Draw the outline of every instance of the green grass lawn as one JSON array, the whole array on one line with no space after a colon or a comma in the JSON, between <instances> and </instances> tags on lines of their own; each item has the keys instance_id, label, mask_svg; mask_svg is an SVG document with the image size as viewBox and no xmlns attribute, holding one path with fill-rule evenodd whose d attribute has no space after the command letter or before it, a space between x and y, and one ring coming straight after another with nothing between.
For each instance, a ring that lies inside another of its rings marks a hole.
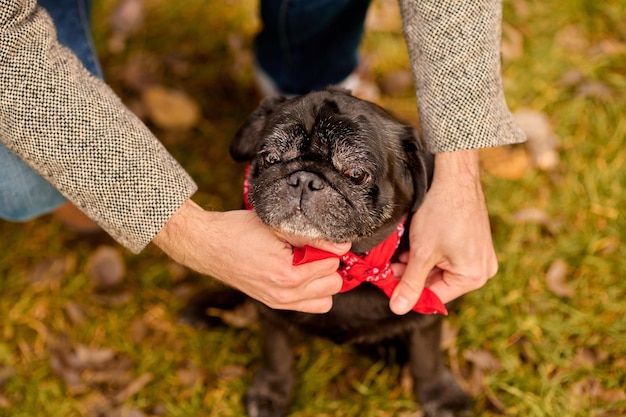
<instances>
[{"instance_id":1,"label":"green grass lawn","mask_svg":"<svg viewBox=\"0 0 626 417\"><path fill-rule=\"evenodd\" d=\"M626 200L626 1L506 0L504 5L505 37L503 72L508 102L512 110L528 109L546 116L559 143L559 166L547 171L531 165L518 170L514 156L527 158L527 147L519 147L495 155L504 170L485 163L484 183L500 265L499 273L485 287L466 296L458 314L450 317L444 347L451 366L475 399L475 413L480 416L626 416L626 221L622 212ZM254 324L239 329L223 328L201 331L179 323L178 314L189 294L210 279L197 276L172 263L152 245L136 257L105 237L80 237L47 216L24 224L0 222L0 416L243 416L242 396L254 373L259 348ZM113 0L98 2L94 11L94 32L108 82L147 123L201 186L195 200L204 206L227 210L239 208L243 166L230 162L227 149L230 138L259 100L250 71L252 37L259 26L254 1L144 1L144 23L128 36L123 48L111 48ZM397 366L385 366L319 339L298 347L298 383L292 416L420 416L405 371ZM380 85L409 68L394 1L378 0L363 44L364 74ZM152 84L180 91L201 109L202 117L187 128L172 129L152 119L145 92ZM99 291L88 269L97 247L111 244L121 252L126 272L122 285L110 291ZM409 87L380 97L380 103L406 118L416 118L415 99Z\"/></svg>"}]
</instances>

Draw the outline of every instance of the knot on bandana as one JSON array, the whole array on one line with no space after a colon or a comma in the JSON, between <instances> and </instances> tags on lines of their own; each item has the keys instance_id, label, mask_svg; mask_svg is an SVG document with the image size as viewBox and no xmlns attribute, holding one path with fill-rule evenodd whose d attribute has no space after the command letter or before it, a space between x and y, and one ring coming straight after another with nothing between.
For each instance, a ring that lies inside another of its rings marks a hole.
<instances>
[{"instance_id":1,"label":"knot on bandana","mask_svg":"<svg viewBox=\"0 0 626 417\"><path fill-rule=\"evenodd\" d=\"M350 251L341 256L314 247L308 246L293 249L293 265L300 265L319 260L331 258L340 258L340 264L338 272L343 278L343 284L340 292L346 292L358 286L364 282L372 283L390 297L400 280L395 277L391 265L391 260L400 243L401 238L405 230L406 217L391 235L371 250L363 254L356 254ZM422 314L448 314L446 307L434 292L425 286L420 297L413 310ZM248 199L249 183L248 178L250 166L247 167L244 183L244 202L247 209L254 210Z\"/></svg>"}]
</instances>

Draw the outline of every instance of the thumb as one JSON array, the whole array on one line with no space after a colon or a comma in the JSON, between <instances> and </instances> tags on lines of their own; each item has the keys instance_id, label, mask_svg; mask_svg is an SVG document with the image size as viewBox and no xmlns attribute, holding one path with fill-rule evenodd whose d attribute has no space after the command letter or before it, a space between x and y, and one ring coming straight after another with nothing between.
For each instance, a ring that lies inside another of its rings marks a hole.
<instances>
[{"instance_id":1,"label":"thumb","mask_svg":"<svg viewBox=\"0 0 626 417\"><path fill-rule=\"evenodd\" d=\"M413 256L409 261L399 283L392 294L390 302L390 308L395 314L402 315L408 313L417 303L422 292L429 273L432 267L429 263L424 261L420 262Z\"/></svg>"}]
</instances>

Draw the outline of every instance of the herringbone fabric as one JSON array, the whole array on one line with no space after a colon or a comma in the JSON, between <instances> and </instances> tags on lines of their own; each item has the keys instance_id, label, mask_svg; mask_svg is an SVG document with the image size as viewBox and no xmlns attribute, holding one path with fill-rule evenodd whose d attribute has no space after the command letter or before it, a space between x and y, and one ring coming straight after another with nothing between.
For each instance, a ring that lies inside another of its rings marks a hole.
<instances>
[{"instance_id":1,"label":"herringbone fabric","mask_svg":"<svg viewBox=\"0 0 626 417\"><path fill-rule=\"evenodd\" d=\"M121 244L137 253L146 246L177 209L196 189L195 183L137 117L128 110L110 88L86 71L78 59L66 48L57 43L53 23L45 11L36 7L36 0L0 0L0 140L50 182L66 197L93 219Z\"/></svg>"},{"instance_id":2,"label":"herringbone fabric","mask_svg":"<svg viewBox=\"0 0 626 417\"><path fill-rule=\"evenodd\" d=\"M514 120L505 102L501 78L500 54L501 0L399 0L403 19L403 25L416 87L420 122L424 139L430 151L436 153L496 146L521 142L525 140L525 136Z\"/></svg>"}]
</instances>

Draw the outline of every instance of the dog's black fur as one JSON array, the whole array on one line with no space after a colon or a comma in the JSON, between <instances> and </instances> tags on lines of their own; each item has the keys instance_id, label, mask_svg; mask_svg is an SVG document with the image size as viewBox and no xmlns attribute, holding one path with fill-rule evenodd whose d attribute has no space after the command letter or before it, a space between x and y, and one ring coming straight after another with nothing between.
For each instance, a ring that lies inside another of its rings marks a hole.
<instances>
[{"instance_id":1,"label":"dog's black fur","mask_svg":"<svg viewBox=\"0 0 626 417\"><path fill-rule=\"evenodd\" d=\"M250 162L250 200L261 219L269 225L286 231L329 240L353 242L353 253L367 252L392 232L405 214L416 210L426 194L433 172L433 156L426 151L414 129L398 121L380 107L353 97L346 90L328 89L293 99L278 98L266 99L239 130L231 145L231 153L236 160ZM363 284L353 290L333 296L333 308L326 314L310 314L292 311L278 311L258 303L261 330L263 363L245 399L249 417L281 417L286 415L294 387L292 343L297 335L304 333L329 338L337 343L376 344L389 339L401 340L408 352L410 370L415 382L415 392L426 417L456 416L467 411L470 401L446 366L440 349L442 317L410 313L399 317L389 310L389 300L381 290L369 284ZM408 248L408 230L398 251Z\"/></svg>"}]
</instances>

